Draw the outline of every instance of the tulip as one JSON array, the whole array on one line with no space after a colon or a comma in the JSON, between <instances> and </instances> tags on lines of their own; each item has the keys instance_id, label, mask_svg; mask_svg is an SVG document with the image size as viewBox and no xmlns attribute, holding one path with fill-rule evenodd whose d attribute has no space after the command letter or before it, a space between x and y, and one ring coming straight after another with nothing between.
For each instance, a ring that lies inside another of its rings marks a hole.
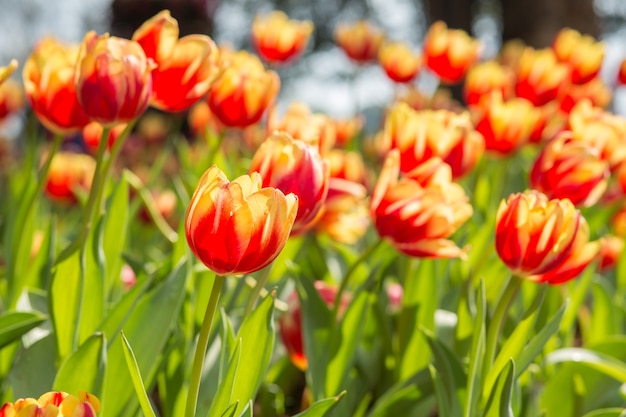
<instances>
[{"instance_id":1,"label":"tulip","mask_svg":"<svg viewBox=\"0 0 626 417\"><path fill-rule=\"evenodd\" d=\"M500 258L514 274L525 277L549 273L565 261L572 250L582 219L580 213L569 200L549 199L538 191L531 190L510 195L507 200L502 201L497 213L495 243L497 252Z\"/></svg>"},{"instance_id":2,"label":"tulip","mask_svg":"<svg viewBox=\"0 0 626 417\"><path fill-rule=\"evenodd\" d=\"M333 147L336 141L336 131L335 126L331 119L327 116L322 114L313 114L307 105L299 102L294 102L290 106L282 119L279 121L275 111L269 113L267 125L267 133L270 134L275 131L278 130L288 133L295 139L301 140L318 148L320 153L324 155Z\"/></svg>"},{"instance_id":3,"label":"tulip","mask_svg":"<svg viewBox=\"0 0 626 417\"><path fill-rule=\"evenodd\" d=\"M295 235L310 229L324 204L328 193L329 167L327 161L322 158L316 148L302 141L294 139L287 133L277 131L263 142L254 155L249 168L250 173L256 172L260 173L263 186L277 188L285 193L293 193L298 199L298 206L296 219L291 233Z\"/></svg>"},{"instance_id":4,"label":"tulip","mask_svg":"<svg viewBox=\"0 0 626 417\"><path fill-rule=\"evenodd\" d=\"M468 112L459 115L445 110L417 112L404 103L400 103L392 108L385 120L384 129L381 139L381 150L385 153L394 148L400 150L401 160L401 172L408 173L421 163L435 156L439 157L451 166L453 178L460 178L471 170L476 164L482 155L484 148L484 140L481 134L474 130Z\"/></svg>"},{"instance_id":5,"label":"tulip","mask_svg":"<svg viewBox=\"0 0 626 417\"><path fill-rule=\"evenodd\" d=\"M493 92L490 98L486 98L488 104L483 104L479 107L484 109L476 124L476 130L482 134L484 138L486 150L502 155L509 155L529 141L531 136L542 120L540 111L527 100L520 98L513 98L504 102L499 94Z\"/></svg>"},{"instance_id":6,"label":"tulip","mask_svg":"<svg viewBox=\"0 0 626 417\"><path fill-rule=\"evenodd\" d=\"M400 172L400 152L394 148L388 154L371 198L370 211L374 225L380 236L386 239L399 251L409 256L417 257L448 258L465 257L465 251L448 239L464 223L471 217L473 211L461 186L451 182L452 174L447 164L447 181L439 181L424 187L417 180L406 177L398 179Z\"/></svg>"},{"instance_id":7,"label":"tulip","mask_svg":"<svg viewBox=\"0 0 626 417\"><path fill-rule=\"evenodd\" d=\"M328 160L330 168L330 178L336 178L343 179L361 184L365 186L369 183L368 172L362 156L359 152L352 151L348 151L341 149L333 149L327 154L326 159Z\"/></svg>"},{"instance_id":8,"label":"tulip","mask_svg":"<svg viewBox=\"0 0 626 417\"><path fill-rule=\"evenodd\" d=\"M393 42L382 45L378 57L380 65L391 80L398 83L407 83L413 80L418 74L421 64L421 57L413 52L407 44L402 42Z\"/></svg>"},{"instance_id":9,"label":"tulip","mask_svg":"<svg viewBox=\"0 0 626 417\"><path fill-rule=\"evenodd\" d=\"M272 63L285 63L295 58L302 53L305 48L314 28L312 22L308 21L300 21L289 19L285 13L280 11L275 11L264 17L259 16L255 17L252 26L252 40L255 47L261 57L265 60Z\"/></svg>"},{"instance_id":10,"label":"tulip","mask_svg":"<svg viewBox=\"0 0 626 417\"><path fill-rule=\"evenodd\" d=\"M54 155L46 181L45 188L46 195L53 201L64 204L72 204L78 202L77 192L88 192L91 187L96 164L95 160L89 155L66 152L61 152Z\"/></svg>"},{"instance_id":11,"label":"tulip","mask_svg":"<svg viewBox=\"0 0 626 417\"><path fill-rule=\"evenodd\" d=\"M586 142L573 140L571 132L564 132L546 145L533 165L530 175L530 183L533 188L544 193L548 198L569 199L574 205L588 207L597 203L607 188L610 171L608 162L602 159L599 151Z\"/></svg>"},{"instance_id":12,"label":"tulip","mask_svg":"<svg viewBox=\"0 0 626 417\"><path fill-rule=\"evenodd\" d=\"M38 43L30 56L25 63L23 69L24 91L33 111L39 120L45 127L53 132L61 134L69 134L79 132L90 120L79 102L74 81L76 71L75 66L78 55L78 46L63 44L51 38L45 38Z\"/></svg>"},{"instance_id":13,"label":"tulip","mask_svg":"<svg viewBox=\"0 0 626 417\"><path fill-rule=\"evenodd\" d=\"M280 87L280 79L274 71L265 70L260 60L254 56L242 51L229 57L225 68L221 75L210 87L207 100L211 110L221 123L230 127L246 127L259 121L265 111L276 96Z\"/></svg>"},{"instance_id":14,"label":"tulip","mask_svg":"<svg viewBox=\"0 0 626 417\"><path fill-rule=\"evenodd\" d=\"M571 249L568 254L561 263L549 271L542 274L526 277L534 282L547 283L553 285L565 283L575 278L598 256L601 245L600 241L589 242L589 228L587 223L583 217L580 217L580 221L579 228L576 234L574 242Z\"/></svg>"},{"instance_id":15,"label":"tulip","mask_svg":"<svg viewBox=\"0 0 626 417\"><path fill-rule=\"evenodd\" d=\"M467 105L477 105L481 102L481 98L489 95L494 91L499 92L503 98L507 99L511 97L513 93L513 72L508 68L503 66L495 61L487 61L478 64L470 68L465 79L463 92L464 92L465 101Z\"/></svg>"},{"instance_id":16,"label":"tulip","mask_svg":"<svg viewBox=\"0 0 626 417\"><path fill-rule=\"evenodd\" d=\"M604 45L600 42L596 42L594 38L588 35L584 35L573 29L565 28L560 30L553 41L552 48L558 60L569 65L571 69L571 81L575 84L583 84L589 82L598 75L604 58Z\"/></svg>"},{"instance_id":17,"label":"tulip","mask_svg":"<svg viewBox=\"0 0 626 417\"><path fill-rule=\"evenodd\" d=\"M529 100L534 106L541 106L555 99L567 88L570 75L568 67L558 61L552 49L535 50L531 48L526 48L520 57L518 66L516 70L516 75L517 79L515 87L516 96Z\"/></svg>"},{"instance_id":18,"label":"tulip","mask_svg":"<svg viewBox=\"0 0 626 417\"><path fill-rule=\"evenodd\" d=\"M178 112L188 108L206 94L212 83L218 75L218 49L212 39L207 36L194 34L179 38L179 31L178 22L173 18L168 10L163 10L155 16L143 23L141 27L134 32L132 39L141 45L147 57L152 60L158 65L151 71L153 83L150 105L167 112Z\"/></svg>"},{"instance_id":19,"label":"tulip","mask_svg":"<svg viewBox=\"0 0 626 417\"><path fill-rule=\"evenodd\" d=\"M353 117L345 119L333 119L332 121L335 127L336 135L336 146L342 146L346 145L351 142L353 138L357 137L363 129L365 123L365 119L362 115L358 115Z\"/></svg>"},{"instance_id":20,"label":"tulip","mask_svg":"<svg viewBox=\"0 0 626 417\"><path fill-rule=\"evenodd\" d=\"M599 261L598 266L600 271L605 271L615 267L619 261L624 251L624 241L623 237L611 235L606 235L600 239L600 249L598 255Z\"/></svg>"},{"instance_id":21,"label":"tulip","mask_svg":"<svg viewBox=\"0 0 626 417\"><path fill-rule=\"evenodd\" d=\"M23 89L17 81L10 79L0 83L0 121L8 116L21 110L24 105L24 96Z\"/></svg>"},{"instance_id":22,"label":"tulip","mask_svg":"<svg viewBox=\"0 0 626 417\"><path fill-rule=\"evenodd\" d=\"M278 331L279 335L291 361L296 367L302 371L306 371L308 364L306 354L304 351L304 344L302 328L302 316L300 303L297 292L293 291L289 296L287 301L288 311L278 318ZM314 282L315 289L317 290L319 295L329 308L332 308L338 291L336 287L319 280ZM341 300L339 312L343 314L349 303L349 297L345 296Z\"/></svg>"},{"instance_id":23,"label":"tulip","mask_svg":"<svg viewBox=\"0 0 626 417\"><path fill-rule=\"evenodd\" d=\"M330 178L328 194L325 203L315 224L315 231L328 234L335 241L346 244L355 244L366 232L369 225L369 214L366 200L367 190L363 185L348 180L337 178Z\"/></svg>"},{"instance_id":24,"label":"tulip","mask_svg":"<svg viewBox=\"0 0 626 417\"><path fill-rule=\"evenodd\" d=\"M609 105L612 98L612 93L608 86L599 78L594 78L585 84L572 84L563 94L560 98L559 108L565 113L569 113L576 104L586 99L590 101L595 107L605 108Z\"/></svg>"},{"instance_id":25,"label":"tulip","mask_svg":"<svg viewBox=\"0 0 626 417\"><path fill-rule=\"evenodd\" d=\"M194 138L203 138L207 131L214 132L218 132L222 130L222 127L219 121L212 112L207 102L205 101L200 101L193 106L192 106L188 114L187 121L191 132Z\"/></svg>"},{"instance_id":26,"label":"tulip","mask_svg":"<svg viewBox=\"0 0 626 417\"><path fill-rule=\"evenodd\" d=\"M386 35L377 27L367 21L362 20L351 24L340 24L336 29L334 35L335 42L344 52L349 58L358 63L366 63L375 60L384 41Z\"/></svg>"},{"instance_id":27,"label":"tulip","mask_svg":"<svg viewBox=\"0 0 626 417\"><path fill-rule=\"evenodd\" d=\"M105 125L129 122L142 114L148 106L152 92L152 82L151 71L154 66L153 62L147 58L142 48L137 42L107 35L98 36L95 32L91 31L85 35L79 54L75 81L78 98L85 112L93 119Z\"/></svg>"},{"instance_id":28,"label":"tulip","mask_svg":"<svg viewBox=\"0 0 626 417\"><path fill-rule=\"evenodd\" d=\"M241 176L230 182L219 168L212 166L202 176L188 206L185 223L185 231L188 244L195 256L211 270L220 275L235 274L248 274L263 268L272 262L282 250L291 231L298 208L297 197L292 194L285 195L282 191L270 187L262 188L262 177L257 173Z\"/></svg>"},{"instance_id":29,"label":"tulip","mask_svg":"<svg viewBox=\"0 0 626 417\"><path fill-rule=\"evenodd\" d=\"M0 417L95 417L100 408L100 402L96 396L83 392L79 393L79 398L64 392L56 392L52 391L44 394L37 399L31 398L19 399L13 403L7 402L0 409Z\"/></svg>"},{"instance_id":30,"label":"tulip","mask_svg":"<svg viewBox=\"0 0 626 417\"><path fill-rule=\"evenodd\" d=\"M470 66L476 62L480 53L480 43L468 35L465 31L457 29L448 29L447 25L442 21L438 21L431 25L425 37L423 51L426 66L438 76L443 81L451 84L459 82L465 74Z\"/></svg>"},{"instance_id":31,"label":"tulip","mask_svg":"<svg viewBox=\"0 0 626 417\"><path fill-rule=\"evenodd\" d=\"M623 85L626 84L626 59L623 59L619 67L618 74L618 83Z\"/></svg>"},{"instance_id":32,"label":"tulip","mask_svg":"<svg viewBox=\"0 0 626 417\"><path fill-rule=\"evenodd\" d=\"M89 150L93 153L97 151L104 129L104 128L100 123L93 121L88 124L82 129L83 139L85 144ZM126 129L127 124L118 124L109 129L107 141L107 148L110 149L121 134Z\"/></svg>"}]
</instances>

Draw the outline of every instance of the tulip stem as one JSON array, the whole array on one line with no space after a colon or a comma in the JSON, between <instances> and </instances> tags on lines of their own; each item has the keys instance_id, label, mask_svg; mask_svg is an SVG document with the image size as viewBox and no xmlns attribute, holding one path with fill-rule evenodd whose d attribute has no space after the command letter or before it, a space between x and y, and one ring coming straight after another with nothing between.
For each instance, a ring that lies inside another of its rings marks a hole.
<instances>
[{"instance_id":1,"label":"tulip stem","mask_svg":"<svg viewBox=\"0 0 626 417\"><path fill-rule=\"evenodd\" d=\"M365 260L372 256L375 251L380 247L383 242L383 239L378 239L375 243L368 247L356 261L350 266L345 275L339 286L336 297L333 304L333 317L336 319L338 316L338 311L341 304L342 296L346 289L351 278L356 271L358 266L362 264Z\"/></svg>"},{"instance_id":2,"label":"tulip stem","mask_svg":"<svg viewBox=\"0 0 626 417\"><path fill-rule=\"evenodd\" d=\"M496 305L495 310L488 327L484 360L483 367L483 375L486 376L491 368L495 355L495 353L501 328L509 310L511 304L521 286L522 279L516 275L512 275L507 283L505 288L500 296Z\"/></svg>"},{"instance_id":3,"label":"tulip stem","mask_svg":"<svg viewBox=\"0 0 626 417\"><path fill-rule=\"evenodd\" d=\"M195 415L205 356L208 345L211 328L217 305L225 277L220 275L216 274L204 318L198 338L194 356L188 393L185 411L185 417L194 417Z\"/></svg>"},{"instance_id":4,"label":"tulip stem","mask_svg":"<svg viewBox=\"0 0 626 417\"><path fill-rule=\"evenodd\" d=\"M263 288L264 288L269 278L271 271L273 262L267 266L260 271L254 287L247 301L242 320L242 323L254 308Z\"/></svg>"}]
</instances>

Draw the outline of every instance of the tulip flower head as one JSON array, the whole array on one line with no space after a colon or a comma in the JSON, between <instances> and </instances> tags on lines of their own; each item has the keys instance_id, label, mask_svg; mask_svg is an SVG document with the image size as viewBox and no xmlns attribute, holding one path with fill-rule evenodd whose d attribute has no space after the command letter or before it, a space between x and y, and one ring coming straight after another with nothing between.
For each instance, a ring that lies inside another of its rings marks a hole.
<instances>
[{"instance_id":1,"label":"tulip flower head","mask_svg":"<svg viewBox=\"0 0 626 417\"><path fill-rule=\"evenodd\" d=\"M558 61L552 49L534 50L528 46L523 52L519 60L518 66L516 70L516 79L515 92L517 96L529 100L534 106L541 106L555 99L567 88L570 75L570 70L566 65Z\"/></svg>"},{"instance_id":2,"label":"tulip flower head","mask_svg":"<svg viewBox=\"0 0 626 417\"><path fill-rule=\"evenodd\" d=\"M618 83L622 85L626 84L626 59L624 59L619 66L617 79Z\"/></svg>"},{"instance_id":3,"label":"tulip flower head","mask_svg":"<svg viewBox=\"0 0 626 417\"><path fill-rule=\"evenodd\" d=\"M442 21L438 21L431 25L426 35L424 42L423 53L426 66L438 76L443 81L447 83L452 84L459 82L465 74L471 65L475 63L479 57L480 53L480 43L468 35L465 31L458 29L448 29L447 25Z\"/></svg>"},{"instance_id":4,"label":"tulip flower head","mask_svg":"<svg viewBox=\"0 0 626 417\"><path fill-rule=\"evenodd\" d=\"M133 35L133 40L140 44L148 58L153 60L157 65L152 71L153 89L150 103L155 107L168 112L178 112L188 108L206 94L218 74L218 49L212 39L204 35L189 35L179 39L179 31L178 22L173 18L168 10L164 10L144 23Z\"/></svg>"},{"instance_id":5,"label":"tulip flower head","mask_svg":"<svg viewBox=\"0 0 626 417\"><path fill-rule=\"evenodd\" d=\"M365 123L365 119L362 115L358 115L353 117L345 119L334 119L332 120L334 124L336 133L336 146L343 146L351 142L351 140L358 136L363 129Z\"/></svg>"},{"instance_id":6,"label":"tulip flower head","mask_svg":"<svg viewBox=\"0 0 626 417\"><path fill-rule=\"evenodd\" d=\"M312 22L308 21L300 21L289 19L285 13L280 11L275 11L264 17L259 16L255 17L252 26L252 40L257 51L262 58L268 62L275 63L285 63L296 58L305 48L314 28Z\"/></svg>"},{"instance_id":7,"label":"tulip flower head","mask_svg":"<svg viewBox=\"0 0 626 417\"><path fill-rule=\"evenodd\" d=\"M409 46L403 42L391 42L383 45L380 49L378 57L380 65L391 80L398 83L407 83L413 80L418 74L421 64L421 57L413 52Z\"/></svg>"},{"instance_id":8,"label":"tulip flower head","mask_svg":"<svg viewBox=\"0 0 626 417\"><path fill-rule=\"evenodd\" d=\"M612 90L599 78L592 78L589 82L582 84L571 84L559 99L559 104L560 110L568 114L576 104L584 100L589 100L595 107L606 108L610 104L612 97Z\"/></svg>"},{"instance_id":9,"label":"tulip flower head","mask_svg":"<svg viewBox=\"0 0 626 417\"><path fill-rule=\"evenodd\" d=\"M495 61L487 61L475 65L469 69L464 84L464 96L467 105L478 105L483 97L488 96L494 91L498 91L505 100L513 95L513 74L511 70Z\"/></svg>"},{"instance_id":10,"label":"tulip flower head","mask_svg":"<svg viewBox=\"0 0 626 417\"><path fill-rule=\"evenodd\" d=\"M274 71L266 70L258 58L244 51L240 52L231 55L225 63L225 69L218 78L210 87L207 100L212 112L223 125L231 127L247 127L259 121L264 113L276 96L280 87L280 79Z\"/></svg>"},{"instance_id":11,"label":"tulip flower head","mask_svg":"<svg viewBox=\"0 0 626 417\"><path fill-rule=\"evenodd\" d=\"M81 192L85 193L90 190L95 170L96 164L95 159L88 155L69 152L59 152L53 156L45 186L45 194L52 200L58 203L65 204L73 204L78 201L77 192Z\"/></svg>"},{"instance_id":12,"label":"tulip flower head","mask_svg":"<svg viewBox=\"0 0 626 417\"><path fill-rule=\"evenodd\" d=\"M571 81L575 84L583 84L589 82L599 74L604 57L604 45L600 42L596 42L594 38L588 35L583 35L579 32L570 28L565 28L560 30L553 41L552 48L558 60L570 66L571 72Z\"/></svg>"},{"instance_id":13,"label":"tulip flower head","mask_svg":"<svg viewBox=\"0 0 626 417\"><path fill-rule=\"evenodd\" d=\"M247 274L262 269L273 261L283 248L291 231L298 208L297 196L291 194L285 195L282 191L269 187L262 188L262 177L257 173L241 176L230 182L219 168L212 166L202 176L193 195L186 214L185 231L188 244L195 256L205 265L217 274L222 275Z\"/></svg>"},{"instance_id":14,"label":"tulip flower head","mask_svg":"<svg viewBox=\"0 0 626 417\"><path fill-rule=\"evenodd\" d=\"M27 398L19 399L13 403L7 402L0 409L0 417L96 417L96 413L100 410L100 402L98 398L91 394L84 392L80 392L78 397L62 392L53 391L44 394L37 399L33 398Z\"/></svg>"},{"instance_id":15,"label":"tulip flower head","mask_svg":"<svg viewBox=\"0 0 626 417\"><path fill-rule=\"evenodd\" d=\"M18 82L10 79L0 83L0 121L8 116L21 110L24 105L24 95L22 87Z\"/></svg>"},{"instance_id":16,"label":"tulip flower head","mask_svg":"<svg viewBox=\"0 0 626 417\"><path fill-rule=\"evenodd\" d=\"M570 200L550 199L538 191L530 190L525 192L510 195L507 200L502 201L497 213L495 242L498 255L514 274L524 277L546 274L554 270L566 260L572 250L583 217Z\"/></svg>"},{"instance_id":17,"label":"tulip flower head","mask_svg":"<svg viewBox=\"0 0 626 417\"><path fill-rule=\"evenodd\" d=\"M44 38L36 45L34 50L25 63L23 69L24 90L35 115L46 128L55 133L68 134L75 133L81 130L90 120L79 101L75 84L76 62L79 50L77 45L66 45L52 38Z\"/></svg>"},{"instance_id":18,"label":"tulip flower head","mask_svg":"<svg viewBox=\"0 0 626 417\"><path fill-rule=\"evenodd\" d=\"M154 67L153 61L147 58L142 48L137 42L116 37L105 34L100 36L92 31L85 35L79 54L75 81L78 98L85 112L93 119L105 125L130 122L140 116L148 106L152 92L152 81L151 72Z\"/></svg>"},{"instance_id":19,"label":"tulip flower head","mask_svg":"<svg viewBox=\"0 0 626 417\"><path fill-rule=\"evenodd\" d=\"M451 181L452 177L449 165L443 164L439 165L448 171L443 175L436 175L437 180L422 185L418 180L407 177L398 178L400 174L400 152L394 148L388 154L371 198L370 213L375 227L381 237L386 239L399 251L412 257L448 258L465 257L465 252L452 241L448 239L464 223L471 217L473 211L461 186Z\"/></svg>"},{"instance_id":20,"label":"tulip flower head","mask_svg":"<svg viewBox=\"0 0 626 417\"><path fill-rule=\"evenodd\" d=\"M276 131L262 143L254 155L249 168L250 173L256 172L260 173L264 187L275 187L286 193L292 193L298 197L298 208L292 234L299 234L311 228L325 202L328 193L329 167L327 161L321 157L316 147L310 145L300 140L293 139L288 133Z\"/></svg>"},{"instance_id":21,"label":"tulip flower head","mask_svg":"<svg viewBox=\"0 0 626 417\"><path fill-rule=\"evenodd\" d=\"M342 23L336 29L334 35L335 42L345 53L349 58L358 63L367 63L376 59L385 38L384 32L368 21L361 20L351 24Z\"/></svg>"},{"instance_id":22,"label":"tulip flower head","mask_svg":"<svg viewBox=\"0 0 626 417\"><path fill-rule=\"evenodd\" d=\"M599 150L587 143L573 139L571 132L564 132L548 143L542 151L533 166L530 175L530 183L532 187L546 194L549 198L568 199L577 206L588 207L597 203L607 188L610 171L608 162L602 159Z\"/></svg>"},{"instance_id":23,"label":"tulip flower head","mask_svg":"<svg viewBox=\"0 0 626 417\"><path fill-rule=\"evenodd\" d=\"M88 124L82 129L83 139L86 146L92 153L96 153L103 133L104 127L100 123L93 121ZM127 124L119 124L113 126L109 131L107 141L107 148L110 149L114 144L117 139L126 128Z\"/></svg>"}]
</instances>

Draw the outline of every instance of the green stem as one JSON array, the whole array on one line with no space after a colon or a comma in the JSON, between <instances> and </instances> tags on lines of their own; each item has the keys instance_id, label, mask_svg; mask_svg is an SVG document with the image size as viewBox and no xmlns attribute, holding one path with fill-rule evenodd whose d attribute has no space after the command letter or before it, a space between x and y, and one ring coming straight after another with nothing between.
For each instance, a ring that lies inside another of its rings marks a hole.
<instances>
[{"instance_id":1,"label":"green stem","mask_svg":"<svg viewBox=\"0 0 626 417\"><path fill-rule=\"evenodd\" d=\"M195 415L203 367L213 319L215 313L221 290L225 277L216 274L214 283L211 292L210 297L202 324L195 351L185 411L185 417L194 417Z\"/></svg>"},{"instance_id":2,"label":"green stem","mask_svg":"<svg viewBox=\"0 0 626 417\"><path fill-rule=\"evenodd\" d=\"M505 288L498 301L492 318L488 327L484 360L484 371L483 373L486 377L495 357L495 353L501 328L509 310L511 304L515 296L521 287L522 279L515 275L512 275L507 283Z\"/></svg>"},{"instance_id":3,"label":"green stem","mask_svg":"<svg viewBox=\"0 0 626 417\"><path fill-rule=\"evenodd\" d=\"M360 265L372 255L379 247L383 243L383 239L378 239L375 243L368 247L362 254L350 267L347 271L343 279L340 284L336 297L333 304L333 316L336 320L338 316L339 309L341 302L342 296L346 289L350 280L356 271L359 265Z\"/></svg>"},{"instance_id":4,"label":"green stem","mask_svg":"<svg viewBox=\"0 0 626 417\"><path fill-rule=\"evenodd\" d=\"M262 290L265 286L269 278L273 263L273 262L261 270L257 279L256 284L251 293L247 301L243 316L241 321L243 322L247 316L248 316L255 306Z\"/></svg>"}]
</instances>

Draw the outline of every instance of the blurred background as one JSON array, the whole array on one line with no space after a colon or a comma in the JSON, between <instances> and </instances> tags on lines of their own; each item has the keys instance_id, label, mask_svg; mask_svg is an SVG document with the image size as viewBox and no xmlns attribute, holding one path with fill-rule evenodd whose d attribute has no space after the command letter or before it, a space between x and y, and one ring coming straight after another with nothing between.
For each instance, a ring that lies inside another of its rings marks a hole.
<instances>
[{"instance_id":1,"label":"blurred background","mask_svg":"<svg viewBox=\"0 0 626 417\"><path fill-rule=\"evenodd\" d=\"M179 22L181 34L206 33L218 43L227 43L236 48L252 50L250 38L251 23L255 15L277 9L285 11L291 18L312 20L316 28L305 54L293 64L277 69L283 81L279 103L284 105L295 100L303 101L315 110L339 117L348 117L359 111L372 112L390 102L394 93L394 85L377 65L356 67L333 42L333 31L339 22L352 22L359 19L369 19L386 31L390 39L406 41L418 51L429 24L438 19L444 20L450 27L464 29L484 42L483 59L496 54L505 39L520 38L533 47L547 47L561 27L570 27L605 41L606 56L601 77L612 87L619 63L626 55L626 1L620 0L336 0L329 1L263 0L0 0L0 64L7 64L12 57L23 63L37 40L46 35L52 35L66 41L79 42L89 29L129 38L140 24L163 9L168 9ZM617 89L614 96L613 110L621 114L626 112L625 93ZM416 83L427 93L435 80L424 71Z\"/></svg>"}]
</instances>

